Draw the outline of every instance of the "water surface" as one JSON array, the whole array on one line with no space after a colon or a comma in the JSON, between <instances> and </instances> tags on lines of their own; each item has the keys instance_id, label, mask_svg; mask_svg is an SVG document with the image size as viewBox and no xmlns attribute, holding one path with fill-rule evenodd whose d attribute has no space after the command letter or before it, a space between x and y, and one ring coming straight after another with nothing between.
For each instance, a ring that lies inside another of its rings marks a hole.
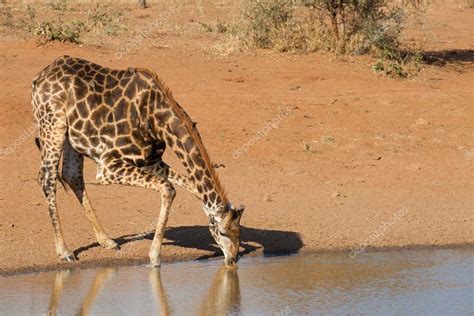
<instances>
[{"instance_id":1,"label":"water surface","mask_svg":"<svg viewBox=\"0 0 474 316\"><path fill-rule=\"evenodd\" d=\"M143 266L59 271L0 278L0 314L69 315L85 314L98 315L140 315L163 314L189 315L210 314L214 315L233 314L286 315L317 314L363 314L472 315L474 296L474 249L457 249L453 250L416 250L364 253L352 259L346 254L330 255L300 255L281 257L243 258L239 263L239 270L228 270L222 267L220 260L164 264L160 269L153 269Z\"/></svg>"}]
</instances>

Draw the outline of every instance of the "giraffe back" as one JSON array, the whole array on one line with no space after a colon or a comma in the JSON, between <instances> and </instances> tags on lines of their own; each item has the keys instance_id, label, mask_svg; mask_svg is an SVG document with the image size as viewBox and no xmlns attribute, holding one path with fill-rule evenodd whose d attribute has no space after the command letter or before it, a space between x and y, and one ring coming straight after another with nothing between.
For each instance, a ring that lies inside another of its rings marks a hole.
<instances>
[{"instance_id":1,"label":"giraffe back","mask_svg":"<svg viewBox=\"0 0 474 316\"><path fill-rule=\"evenodd\" d=\"M136 69L118 70L109 69L82 59L64 56L57 59L39 73L33 81L33 87L32 100L35 117L40 126L40 138L44 138L42 126L46 126L51 124L49 117L64 116L67 127L69 141L76 150L97 161L105 154L111 157L129 157L136 165L141 166L153 163L160 160L165 148L165 142L154 139L148 119L150 115L150 97L158 95L150 93L150 83L137 73Z\"/></svg>"}]
</instances>

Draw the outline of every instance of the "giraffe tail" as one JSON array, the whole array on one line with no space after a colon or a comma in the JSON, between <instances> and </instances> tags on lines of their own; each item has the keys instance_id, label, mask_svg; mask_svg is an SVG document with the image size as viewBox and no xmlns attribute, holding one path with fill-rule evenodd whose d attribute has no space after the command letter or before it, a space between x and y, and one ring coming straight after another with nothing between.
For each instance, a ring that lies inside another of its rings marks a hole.
<instances>
[{"instance_id":1,"label":"giraffe tail","mask_svg":"<svg viewBox=\"0 0 474 316\"><path fill-rule=\"evenodd\" d=\"M39 151L41 151L41 146L42 148L39 137L35 137L35 143Z\"/></svg>"},{"instance_id":2,"label":"giraffe tail","mask_svg":"<svg viewBox=\"0 0 474 316\"><path fill-rule=\"evenodd\" d=\"M58 172L57 178L56 178L62 186L65 191L66 192L67 192L71 189L68 183L63 179L59 173ZM42 146L39 137L35 137L35 143L39 151L40 150L41 152Z\"/></svg>"}]
</instances>

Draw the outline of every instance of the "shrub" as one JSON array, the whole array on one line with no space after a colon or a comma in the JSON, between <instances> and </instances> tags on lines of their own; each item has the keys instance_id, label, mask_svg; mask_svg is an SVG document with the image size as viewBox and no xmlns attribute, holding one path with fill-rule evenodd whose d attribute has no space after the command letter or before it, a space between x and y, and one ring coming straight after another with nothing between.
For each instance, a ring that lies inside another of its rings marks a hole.
<instances>
[{"instance_id":1,"label":"shrub","mask_svg":"<svg viewBox=\"0 0 474 316\"><path fill-rule=\"evenodd\" d=\"M15 24L13 22L13 17L11 8L8 6L3 6L2 9L2 16L1 14L2 21L2 25L7 27L11 27Z\"/></svg>"},{"instance_id":2,"label":"shrub","mask_svg":"<svg viewBox=\"0 0 474 316\"><path fill-rule=\"evenodd\" d=\"M243 16L247 23L246 28L246 35L249 45L255 46L261 48L271 48L275 45L273 39L280 30L287 28L287 24L293 16L294 6L292 1L284 0L248 0L244 2Z\"/></svg>"},{"instance_id":3,"label":"shrub","mask_svg":"<svg viewBox=\"0 0 474 316\"><path fill-rule=\"evenodd\" d=\"M118 35L125 28L121 22L122 14L118 11L106 11L99 2L91 8L86 11L81 11L72 6L72 1L68 0L53 0L41 5L19 5L15 7L5 4L0 0L0 33L5 34L11 33L18 34L24 31L23 35L34 33L42 37L38 40L39 45L49 41L58 41L76 43L81 43L81 38L87 33L104 34L110 36ZM45 14L46 9L49 13Z\"/></svg>"},{"instance_id":4,"label":"shrub","mask_svg":"<svg viewBox=\"0 0 474 316\"><path fill-rule=\"evenodd\" d=\"M80 33L83 26L82 24L73 22L69 24L63 24L47 21L39 24L35 32L38 35L42 35L45 39L46 42L51 41L56 41L76 43L80 43Z\"/></svg>"},{"instance_id":5,"label":"shrub","mask_svg":"<svg viewBox=\"0 0 474 316\"><path fill-rule=\"evenodd\" d=\"M56 0L52 1L48 1L50 2L48 3L51 8L52 9L56 11L61 11L63 12L67 10L69 6L69 0Z\"/></svg>"},{"instance_id":6,"label":"shrub","mask_svg":"<svg viewBox=\"0 0 474 316\"><path fill-rule=\"evenodd\" d=\"M275 49L279 51L312 51L325 50L334 52L338 54L371 54L380 60L374 68L394 76L404 77L408 75L404 69L411 61L415 55L404 49L400 39L405 23L405 11L404 7L389 4L389 0L261 0L246 0L243 9L244 26L243 35L243 42L249 47L268 48ZM419 6L420 0L413 0L406 2L415 6Z\"/></svg>"}]
</instances>

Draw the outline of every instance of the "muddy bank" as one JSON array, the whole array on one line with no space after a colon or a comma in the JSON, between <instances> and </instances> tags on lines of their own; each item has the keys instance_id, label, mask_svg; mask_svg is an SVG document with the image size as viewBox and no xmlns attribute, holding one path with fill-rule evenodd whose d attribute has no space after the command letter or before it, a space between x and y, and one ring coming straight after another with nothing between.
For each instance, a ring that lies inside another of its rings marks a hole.
<instances>
[{"instance_id":1,"label":"muddy bank","mask_svg":"<svg viewBox=\"0 0 474 316\"><path fill-rule=\"evenodd\" d=\"M21 274L27 274L59 270L72 269L83 269L96 268L117 267L143 265L149 264L149 258L145 256L141 258L125 258L103 259L88 261L64 262L41 266L41 265L26 266L18 268L6 269L0 270L0 276L6 277ZM410 250L463 249L474 249L474 243L462 243L460 244L432 245L414 245L399 246L373 247L369 248L364 252L358 255L363 255L370 252L376 252ZM303 248L298 254L305 255L318 254L322 255L336 253L334 254L343 253L347 254L349 258L354 259L354 256L350 254L354 251L354 247L350 248L332 249L315 249ZM223 261L222 255L204 259L196 259L196 256L191 253L189 255L172 257L164 256L161 261L165 264L172 262L179 262L195 260L202 260ZM245 254L245 257L272 256L292 256L298 253L279 253L265 254L261 249L251 253Z\"/></svg>"}]
</instances>

